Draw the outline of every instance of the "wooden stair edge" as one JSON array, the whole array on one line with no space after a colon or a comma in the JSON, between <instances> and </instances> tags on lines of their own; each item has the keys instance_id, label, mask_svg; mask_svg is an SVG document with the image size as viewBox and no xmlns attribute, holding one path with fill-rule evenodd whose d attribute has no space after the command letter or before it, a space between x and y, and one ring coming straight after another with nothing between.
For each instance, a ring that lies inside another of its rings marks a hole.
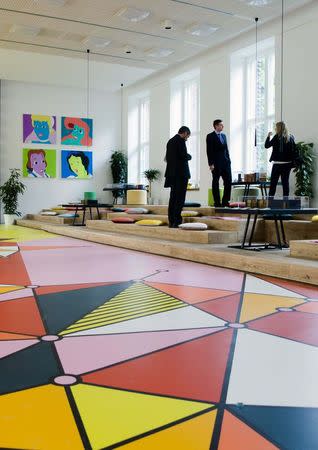
<instances>
[{"instance_id":1,"label":"wooden stair edge","mask_svg":"<svg viewBox=\"0 0 318 450\"><path fill-rule=\"evenodd\" d=\"M281 278L316 285L318 284L318 264L313 265L311 261L295 258L281 257L276 260L271 260L271 264L267 264L265 259L258 253L236 250L230 253L212 245L193 244L169 241L157 240L153 241L151 238L127 235L117 235L116 233L104 232L78 227L70 227L62 225L52 225L20 219L17 219L18 225L36 227L45 231L70 237L122 248L149 253L206 264L214 266L242 271L252 273L278 277Z\"/></svg>"}]
</instances>

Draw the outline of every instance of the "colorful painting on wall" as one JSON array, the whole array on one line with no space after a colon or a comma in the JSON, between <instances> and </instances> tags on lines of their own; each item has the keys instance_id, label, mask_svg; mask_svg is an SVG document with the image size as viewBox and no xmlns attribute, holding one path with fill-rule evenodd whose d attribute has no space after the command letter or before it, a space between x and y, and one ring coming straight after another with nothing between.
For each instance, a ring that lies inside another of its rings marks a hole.
<instances>
[{"instance_id":1,"label":"colorful painting on wall","mask_svg":"<svg viewBox=\"0 0 318 450\"><path fill-rule=\"evenodd\" d=\"M56 116L41 115L35 114L23 114L23 143L49 144L56 144Z\"/></svg>"},{"instance_id":2,"label":"colorful painting on wall","mask_svg":"<svg viewBox=\"0 0 318 450\"><path fill-rule=\"evenodd\" d=\"M61 145L87 146L86 147L92 146L93 132L93 120L85 118L61 117Z\"/></svg>"},{"instance_id":3,"label":"colorful painting on wall","mask_svg":"<svg viewBox=\"0 0 318 450\"><path fill-rule=\"evenodd\" d=\"M87 179L92 177L93 173L93 169L92 152L87 152L67 150L62 150L61 155L61 174L62 178L68 178Z\"/></svg>"},{"instance_id":4,"label":"colorful painting on wall","mask_svg":"<svg viewBox=\"0 0 318 450\"><path fill-rule=\"evenodd\" d=\"M23 176L31 178L56 178L56 150L46 149L35 149L23 148Z\"/></svg>"}]
</instances>

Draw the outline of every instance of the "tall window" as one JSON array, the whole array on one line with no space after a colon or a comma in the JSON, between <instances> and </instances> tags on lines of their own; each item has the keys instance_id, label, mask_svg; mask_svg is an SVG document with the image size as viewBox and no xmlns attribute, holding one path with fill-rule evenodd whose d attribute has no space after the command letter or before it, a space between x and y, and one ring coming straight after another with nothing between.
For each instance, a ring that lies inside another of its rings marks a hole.
<instances>
[{"instance_id":1,"label":"tall window","mask_svg":"<svg viewBox=\"0 0 318 450\"><path fill-rule=\"evenodd\" d=\"M256 76L255 46L249 47L233 55L231 61L231 155L233 172L269 172L268 151L263 147L268 131L272 130L275 119L275 56L274 39L269 39L259 44L259 50Z\"/></svg>"},{"instance_id":2,"label":"tall window","mask_svg":"<svg viewBox=\"0 0 318 450\"><path fill-rule=\"evenodd\" d=\"M145 178L142 173L149 168L149 136L150 114L150 99L148 94L144 94L139 96L134 96L129 99L128 128L128 178L129 182L138 184L145 183Z\"/></svg>"},{"instance_id":3,"label":"tall window","mask_svg":"<svg viewBox=\"0 0 318 450\"><path fill-rule=\"evenodd\" d=\"M199 136L200 132L199 113L200 78L200 71L193 71L176 78L171 81L170 123L170 132L172 136L177 133L180 127L184 125L189 127L191 131L191 136L187 143L187 148L193 159L189 163L191 175L191 182L193 186L198 186L200 177L200 140Z\"/></svg>"}]
</instances>

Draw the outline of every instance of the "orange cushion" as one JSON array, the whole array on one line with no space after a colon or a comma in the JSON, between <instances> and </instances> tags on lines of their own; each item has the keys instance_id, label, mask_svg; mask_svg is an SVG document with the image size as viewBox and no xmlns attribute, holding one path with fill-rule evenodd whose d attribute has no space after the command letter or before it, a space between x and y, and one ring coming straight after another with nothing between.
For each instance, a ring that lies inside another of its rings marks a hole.
<instances>
[{"instance_id":1,"label":"orange cushion","mask_svg":"<svg viewBox=\"0 0 318 450\"><path fill-rule=\"evenodd\" d=\"M115 223L126 223L130 224L135 222L135 220L129 217L121 216L123 217L117 217L112 219L112 222Z\"/></svg>"}]
</instances>

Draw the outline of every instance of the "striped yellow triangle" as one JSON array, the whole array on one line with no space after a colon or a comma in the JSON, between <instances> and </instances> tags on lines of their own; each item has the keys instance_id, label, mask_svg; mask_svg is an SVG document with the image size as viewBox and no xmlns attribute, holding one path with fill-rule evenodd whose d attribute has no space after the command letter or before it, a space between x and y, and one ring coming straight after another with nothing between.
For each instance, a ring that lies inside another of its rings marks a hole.
<instances>
[{"instance_id":1,"label":"striped yellow triangle","mask_svg":"<svg viewBox=\"0 0 318 450\"><path fill-rule=\"evenodd\" d=\"M167 311L188 306L187 304L169 295L142 283L136 283L123 291L105 303L76 322L60 333L60 335L65 335L93 328L105 326L132 319L134 319L153 314Z\"/></svg>"}]
</instances>

